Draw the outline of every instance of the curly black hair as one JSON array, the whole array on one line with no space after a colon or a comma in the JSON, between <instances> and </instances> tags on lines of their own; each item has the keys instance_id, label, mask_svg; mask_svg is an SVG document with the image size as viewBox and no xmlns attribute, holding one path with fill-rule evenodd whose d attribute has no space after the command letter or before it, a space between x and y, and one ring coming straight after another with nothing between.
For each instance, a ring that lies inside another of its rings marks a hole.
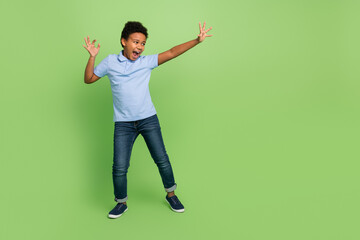
<instances>
[{"instance_id":1,"label":"curly black hair","mask_svg":"<svg viewBox=\"0 0 360 240\"><path fill-rule=\"evenodd\" d=\"M120 43L121 43L122 47L124 47L122 43L121 42L122 37L123 38L126 40L127 40L130 34L134 33L139 32L144 34L147 39L148 37L147 29L139 22L135 21L128 21L125 25L122 31L121 37L120 39Z\"/></svg>"}]
</instances>

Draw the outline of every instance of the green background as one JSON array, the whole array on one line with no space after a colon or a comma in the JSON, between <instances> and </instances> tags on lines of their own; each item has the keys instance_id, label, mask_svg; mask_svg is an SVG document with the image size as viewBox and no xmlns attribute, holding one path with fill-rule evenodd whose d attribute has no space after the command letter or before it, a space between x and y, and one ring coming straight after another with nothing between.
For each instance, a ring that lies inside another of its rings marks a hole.
<instances>
[{"instance_id":1,"label":"green background","mask_svg":"<svg viewBox=\"0 0 360 240\"><path fill-rule=\"evenodd\" d=\"M359 239L359 173L360 67L359 1L282 0L164 1L26 1L1 1L1 63L0 100L1 106L0 239L228 239L322 240L339 239ZM113 143L113 111L110 85L107 76L90 85L84 84L83 75L89 55L82 45L87 35L102 45L95 64L110 54L118 54L122 48L118 39L127 20L141 21L150 31L144 55L159 53L197 37L199 21L206 21L213 36L183 55L152 71L150 90L160 121L166 146L178 185L176 192L187 210L182 214L172 212L165 201L165 194L158 171L141 136L136 140L128 176L129 211L117 220L109 220L106 215L114 206L111 174Z\"/></svg>"}]
</instances>

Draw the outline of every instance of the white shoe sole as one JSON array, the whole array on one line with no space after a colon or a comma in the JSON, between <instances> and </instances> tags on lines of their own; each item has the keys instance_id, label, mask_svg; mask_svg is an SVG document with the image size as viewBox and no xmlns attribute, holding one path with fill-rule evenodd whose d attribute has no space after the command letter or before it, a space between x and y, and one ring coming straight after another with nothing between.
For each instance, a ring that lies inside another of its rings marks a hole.
<instances>
[{"instance_id":1,"label":"white shoe sole","mask_svg":"<svg viewBox=\"0 0 360 240\"><path fill-rule=\"evenodd\" d=\"M122 214L118 215L109 214L108 217L114 219L119 217L123 214L129 209L127 207Z\"/></svg>"},{"instance_id":2,"label":"white shoe sole","mask_svg":"<svg viewBox=\"0 0 360 240\"><path fill-rule=\"evenodd\" d=\"M169 204L170 208L174 211L177 212L181 213L179 212L183 212L186 210L184 209L178 209L180 210L174 209L172 208L171 205L167 199L166 200Z\"/></svg>"}]
</instances>

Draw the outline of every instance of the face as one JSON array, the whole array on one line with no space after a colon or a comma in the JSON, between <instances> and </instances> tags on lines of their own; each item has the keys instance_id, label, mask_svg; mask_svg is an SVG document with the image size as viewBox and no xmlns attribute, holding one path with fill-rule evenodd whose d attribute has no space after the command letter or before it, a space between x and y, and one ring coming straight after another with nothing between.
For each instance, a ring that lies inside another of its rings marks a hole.
<instances>
[{"instance_id":1,"label":"face","mask_svg":"<svg viewBox=\"0 0 360 240\"><path fill-rule=\"evenodd\" d=\"M144 51L146 42L146 36L142 33L137 32L129 35L128 39L126 41L123 37L121 40L122 43L124 47L124 53L123 53L126 58L133 61L137 59L141 54Z\"/></svg>"}]
</instances>

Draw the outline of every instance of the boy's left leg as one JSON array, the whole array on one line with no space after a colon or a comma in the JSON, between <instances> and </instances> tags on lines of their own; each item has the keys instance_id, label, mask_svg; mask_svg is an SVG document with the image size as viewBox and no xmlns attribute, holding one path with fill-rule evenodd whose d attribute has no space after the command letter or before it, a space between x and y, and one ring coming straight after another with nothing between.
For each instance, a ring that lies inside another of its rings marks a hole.
<instances>
[{"instance_id":1,"label":"boy's left leg","mask_svg":"<svg viewBox=\"0 0 360 240\"><path fill-rule=\"evenodd\" d=\"M166 197L166 199L169 203L174 211L183 212L184 208L178 199L176 195L170 194L169 193L173 193L177 186L177 184L175 183L173 171L170 163L168 155L166 151L161 132L160 124L156 114L153 116L142 120L139 124L139 133L143 136L152 157L158 168L165 190L168 194Z\"/></svg>"},{"instance_id":2,"label":"boy's left leg","mask_svg":"<svg viewBox=\"0 0 360 240\"><path fill-rule=\"evenodd\" d=\"M169 159L168 155L166 152L163 140L157 115L141 120L138 126L138 131L143 137L146 143L152 157L154 161L157 166L162 179L163 184L166 192L173 192L177 186L175 182L172 168Z\"/></svg>"}]
</instances>

